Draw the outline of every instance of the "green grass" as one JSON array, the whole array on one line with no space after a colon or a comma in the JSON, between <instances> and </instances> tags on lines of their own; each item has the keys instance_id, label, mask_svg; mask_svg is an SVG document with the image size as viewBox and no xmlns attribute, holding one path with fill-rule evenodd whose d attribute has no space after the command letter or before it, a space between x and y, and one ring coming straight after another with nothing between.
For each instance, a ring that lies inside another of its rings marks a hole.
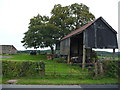
<instances>
[{"instance_id":1,"label":"green grass","mask_svg":"<svg viewBox=\"0 0 120 90\"><path fill-rule=\"evenodd\" d=\"M30 61L28 60L32 61L31 60L37 61L41 61L46 60L46 55L36 55L22 54L19 54L15 55L2 55L5 56L11 56L13 58L5 58L1 60L11 60L24 61Z\"/></svg>"},{"instance_id":2,"label":"green grass","mask_svg":"<svg viewBox=\"0 0 120 90\"><path fill-rule=\"evenodd\" d=\"M1 60L8 60L21 61L42 61L46 63L54 63L54 61L52 60L47 60L47 55L36 55L22 54L19 54L15 55L2 55L5 56L11 56L13 58L4 58Z\"/></svg>"},{"instance_id":3,"label":"green grass","mask_svg":"<svg viewBox=\"0 0 120 90\"><path fill-rule=\"evenodd\" d=\"M86 70L88 69L83 70L79 67L81 66L75 65L77 66L73 65L70 65L61 63L49 64L51 63L46 63L46 69L45 67L46 73L46 75L60 75L58 76L63 75L72 75L70 76L75 75L81 76L80 75L86 76L85 77L89 75L88 71Z\"/></svg>"},{"instance_id":4,"label":"green grass","mask_svg":"<svg viewBox=\"0 0 120 90\"><path fill-rule=\"evenodd\" d=\"M62 78L50 78L52 79L46 78L42 78L36 77L38 78L19 78L15 79L18 80L18 83L16 84L30 85L28 84L33 85L72 85L87 84L118 84L118 80L113 78L104 78L99 80L85 79L76 79L66 78L68 79ZM6 82L8 82L6 81L11 79L8 78L4 78L3 81L4 84L7 84Z\"/></svg>"}]
</instances>

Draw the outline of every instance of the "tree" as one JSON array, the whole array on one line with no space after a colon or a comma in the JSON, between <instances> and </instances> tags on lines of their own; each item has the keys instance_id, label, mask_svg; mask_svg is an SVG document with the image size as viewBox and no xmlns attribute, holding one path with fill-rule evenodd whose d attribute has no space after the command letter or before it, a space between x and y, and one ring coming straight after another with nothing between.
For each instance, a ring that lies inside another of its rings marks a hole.
<instances>
[{"instance_id":1,"label":"tree","mask_svg":"<svg viewBox=\"0 0 120 90\"><path fill-rule=\"evenodd\" d=\"M29 48L34 47L36 49L40 47L40 48L49 47L51 48L52 55L54 52L54 47L53 47L54 45L57 41L60 36L61 35L57 32L59 32L59 28L56 26L52 24L48 23L49 22L49 18L47 16L43 16L42 18L42 16L38 14L37 16L32 18L31 20L30 18L30 24L28 28L30 29L28 31L24 33L25 35L23 39L23 41L20 41L25 44L22 46L26 46L24 47Z\"/></svg>"},{"instance_id":2,"label":"tree","mask_svg":"<svg viewBox=\"0 0 120 90\"><path fill-rule=\"evenodd\" d=\"M51 17L46 16L42 16L38 14L37 16L30 19L29 28L28 26L28 31L24 33L25 35L22 42L26 48L30 48L32 47L37 48L50 47L53 55L54 51L54 49L53 48L55 44L59 42L61 38L62 38L66 35L72 31L77 29L91 21L95 18L93 14L89 12L89 8L86 5L82 4L78 4L76 3L71 5L62 7L60 4L54 6L54 7L51 12Z\"/></svg>"},{"instance_id":3,"label":"tree","mask_svg":"<svg viewBox=\"0 0 120 90\"><path fill-rule=\"evenodd\" d=\"M51 49L51 53L54 54L54 48L55 42L56 44L59 39L60 35L58 32L59 32L59 28L52 24L47 23L46 25L41 25L39 28L41 32L42 36L41 35L41 40L42 42L40 46L43 47L50 47ZM39 33L40 33L40 32L39 31Z\"/></svg>"},{"instance_id":4,"label":"tree","mask_svg":"<svg viewBox=\"0 0 120 90\"><path fill-rule=\"evenodd\" d=\"M77 29L81 27L86 24L95 19L95 18L93 14L89 12L89 9L86 5L82 4L74 3L76 4L74 4L67 6L62 7L60 4L54 6L53 10L51 12L52 15L50 19L50 23L54 24L60 28L61 28L61 38L63 37L72 31Z\"/></svg>"}]
</instances>

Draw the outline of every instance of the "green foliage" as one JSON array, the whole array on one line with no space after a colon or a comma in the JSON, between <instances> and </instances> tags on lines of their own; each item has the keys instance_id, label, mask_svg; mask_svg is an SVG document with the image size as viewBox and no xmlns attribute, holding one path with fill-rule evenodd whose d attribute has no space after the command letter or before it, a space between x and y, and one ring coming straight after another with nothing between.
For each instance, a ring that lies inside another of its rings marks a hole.
<instances>
[{"instance_id":1,"label":"green foliage","mask_svg":"<svg viewBox=\"0 0 120 90\"><path fill-rule=\"evenodd\" d=\"M95 63L98 59L97 52L93 50L92 51L92 59Z\"/></svg>"},{"instance_id":2,"label":"green foliage","mask_svg":"<svg viewBox=\"0 0 120 90\"><path fill-rule=\"evenodd\" d=\"M44 67L41 67L42 63L41 65L39 62L25 61L21 62L17 61L10 61L4 60L6 61L2 61L2 71L3 77L15 77L13 78L18 77L23 77L30 76L34 76L38 75L36 76L40 75L41 77L41 70L42 68L44 72Z\"/></svg>"},{"instance_id":3,"label":"green foliage","mask_svg":"<svg viewBox=\"0 0 120 90\"><path fill-rule=\"evenodd\" d=\"M93 14L89 12L89 9L86 5L82 4L74 3L76 4L72 4L68 6L63 6L59 4L55 5L51 12L52 15L50 19L50 23L54 24L60 28L61 30L60 32L61 36L60 38L64 37L66 35L72 31L77 29L91 21L95 18Z\"/></svg>"},{"instance_id":4,"label":"green foliage","mask_svg":"<svg viewBox=\"0 0 120 90\"><path fill-rule=\"evenodd\" d=\"M25 35L23 39L24 40L20 42L25 43L22 45L26 47L27 48L29 47L32 48L30 47L39 48L42 42L41 40L43 39L41 38L42 36L40 28L42 28L42 26L46 24L48 22L49 18L46 16L42 16L38 14L37 16L30 19L29 28L28 26L28 31L24 33Z\"/></svg>"},{"instance_id":5,"label":"green foliage","mask_svg":"<svg viewBox=\"0 0 120 90\"><path fill-rule=\"evenodd\" d=\"M111 61L107 60L109 61L103 61L104 71L105 69L105 75L109 77L112 77L119 78L119 74L120 68L119 67L120 61Z\"/></svg>"},{"instance_id":6,"label":"green foliage","mask_svg":"<svg viewBox=\"0 0 120 90\"><path fill-rule=\"evenodd\" d=\"M24 43L23 47L24 45L26 48L30 47L30 48L32 47L37 48L41 47L42 48L46 47L50 47L52 51L53 54L53 45L57 42L57 38L58 40L60 35L59 32L59 28L52 24L48 23L49 18L46 16L42 16L38 14L38 15L30 20L30 24L28 28L30 29L25 33L24 32L25 36L23 39L22 43Z\"/></svg>"}]
</instances>

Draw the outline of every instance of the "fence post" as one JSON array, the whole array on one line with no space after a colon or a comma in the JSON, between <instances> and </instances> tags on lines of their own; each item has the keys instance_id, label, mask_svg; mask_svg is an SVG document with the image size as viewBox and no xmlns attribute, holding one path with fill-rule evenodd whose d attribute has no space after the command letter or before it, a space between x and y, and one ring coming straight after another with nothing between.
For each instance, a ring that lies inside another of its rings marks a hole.
<instances>
[{"instance_id":1,"label":"fence post","mask_svg":"<svg viewBox=\"0 0 120 90\"><path fill-rule=\"evenodd\" d=\"M98 70L97 61L95 64L95 76L97 76L98 72Z\"/></svg>"},{"instance_id":2,"label":"fence post","mask_svg":"<svg viewBox=\"0 0 120 90\"><path fill-rule=\"evenodd\" d=\"M70 55L68 55L68 58L67 63L70 64Z\"/></svg>"},{"instance_id":3,"label":"fence post","mask_svg":"<svg viewBox=\"0 0 120 90\"><path fill-rule=\"evenodd\" d=\"M86 53L85 45L83 45L83 51L82 64L82 68L84 71L85 65Z\"/></svg>"},{"instance_id":4,"label":"fence post","mask_svg":"<svg viewBox=\"0 0 120 90\"><path fill-rule=\"evenodd\" d=\"M43 76L45 75L45 66L44 62L39 62L40 68L40 75Z\"/></svg>"},{"instance_id":5,"label":"fence post","mask_svg":"<svg viewBox=\"0 0 120 90\"><path fill-rule=\"evenodd\" d=\"M101 63L99 63L100 67L100 74L103 75L103 64Z\"/></svg>"}]
</instances>

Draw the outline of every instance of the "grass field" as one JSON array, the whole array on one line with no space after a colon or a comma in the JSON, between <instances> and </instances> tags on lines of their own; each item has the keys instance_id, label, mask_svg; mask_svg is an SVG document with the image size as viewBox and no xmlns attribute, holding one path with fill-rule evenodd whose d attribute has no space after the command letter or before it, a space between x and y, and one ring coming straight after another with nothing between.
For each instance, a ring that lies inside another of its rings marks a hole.
<instances>
[{"instance_id":1,"label":"grass field","mask_svg":"<svg viewBox=\"0 0 120 90\"><path fill-rule=\"evenodd\" d=\"M46 61L47 60L46 55L36 55L22 54L18 54L16 55L2 55L5 56L11 56L13 58L4 58L1 60L11 60L24 61L30 61L28 60L32 61L30 60L34 61L32 60L37 61Z\"/></svg>"},{"instance_id":2,"label":"grass field","mask_svg":"<svg viewBox=\"0 0 120 90\"><path fill-rule=\"evenodd\" d=\"M92 79L87 77L90 77L88 72L89 71L85 70L84 71L78 66L73 65L73 66L66 64L62 63L58 63L54 60L47 60L46 55L32 55L24 54L21 54L17 55L4 55L7 56L12 56L12 58L6 58L1 60L7 60L24 61L41 61L45 62L46 65L45 70L46 70L45 72L47 76L41 77L37 76L39 77L29 77L13 78L7 78L3 77L2 82L2 83L6 84L6 81L12 79L17 79L18 81L17 85L18 84L38 84L45 85L43 84L50 85L64 85L62 84L66 85L81 84L117 84L118 82L118 80L114 78L98 78L100 77L96 78L94 78ZM71 74L75 74L75 76L70 76ZM50 76L53 75L55 76ZM59 76L61 77L56 77ZM51 72L52 70L52 74ZM83 75L84 74L86 75ZM69 76L66 76L67 75Z\"/></svg>"}]
</instances>

